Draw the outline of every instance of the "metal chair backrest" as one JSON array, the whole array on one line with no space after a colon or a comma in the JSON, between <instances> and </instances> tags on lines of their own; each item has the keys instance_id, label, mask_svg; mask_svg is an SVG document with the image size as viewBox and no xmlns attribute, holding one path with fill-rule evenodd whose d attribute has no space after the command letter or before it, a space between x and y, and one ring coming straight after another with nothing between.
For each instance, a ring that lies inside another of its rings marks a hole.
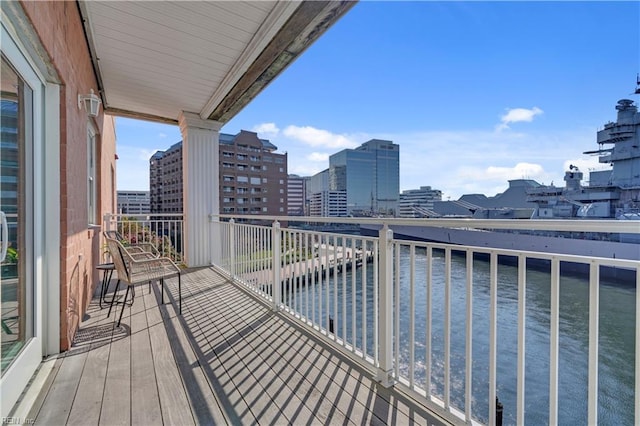
<instances>
[{"instance_id":1,"label":"metal chair backrest","mask_svg":"<svg viewBox=\"0 0 640 426\"><path fill-rule=\"evenodd\" d=\"M119 279L130 282L130 275L125 258L125 254L123 252L124 248L118 240L112 238L106 237L107 245L109 251L112 259Z\"/></svg>"}]
</instances>

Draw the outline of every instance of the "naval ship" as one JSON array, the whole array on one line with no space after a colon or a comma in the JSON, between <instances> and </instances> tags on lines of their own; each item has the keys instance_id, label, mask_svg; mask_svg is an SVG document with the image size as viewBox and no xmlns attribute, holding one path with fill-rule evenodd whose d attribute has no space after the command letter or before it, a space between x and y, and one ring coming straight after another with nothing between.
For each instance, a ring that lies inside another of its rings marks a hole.
<instances>
[{"instance_id":1,"label":"naval ship","mask_svg":"<svg viewBox=\"0 0 640 426\"><path fill-rule=\"evenodd\" d=\"M527 208L520 209L529 218L578 220L587 219L634 220L640 219L640 113L632 100L622 99L616 104L617 120L606 124L597 134L598 149L584 153L599 156L599 163L610 165L609 169L590 172L587 185L582 184L584 174L576 167L572 165L565 174L565 186L559 187L552 185L527 185L526 194ZM553 231L539 232L475 230L464 228L445 228L429 226L426 218L424 226L392 225L395 237L472 246L544 252L553 252L584 256L640 260L640 234L621 234L573 233ZM487 209L477 206L468 206L469 217L482 218L505 218L518 209L500 208ZM377 235L379 226L361 225L361 233L365 235ZM635 92L640 95L640 78ZM523 215L510 215L516 220L521 219ZM434 212L429 217L444 217Z\"/></svg>"}]
</instances>

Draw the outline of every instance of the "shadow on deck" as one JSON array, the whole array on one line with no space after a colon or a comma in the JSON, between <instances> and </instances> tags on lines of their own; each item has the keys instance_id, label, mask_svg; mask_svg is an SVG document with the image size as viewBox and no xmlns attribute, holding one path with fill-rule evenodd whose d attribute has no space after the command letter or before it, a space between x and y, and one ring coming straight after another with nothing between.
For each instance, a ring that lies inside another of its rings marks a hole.
<instances>
[{"instance_id":1,"label":"shadow on deck","mask_svg":"<svg viewBox=\"0 0 640 426\"><path fill-rule=\"evenodd\" d=\"M169 290L165 295L165 305L160 304L160 288L154 285L150 294L147 286L138 286L135 304L125 309L121 328L114 328L117 316L106 317L108 309L99 309L96 297L70 351L59 357L31 413L37 424L49 425L70 424L168 424L172 425L207 424L442 424L442 420L393 390L378 386L369 373L303 331L209 268L186 270L183 276L183 316L176 315L177 280L167 280Z\"/></svg>"}]
</instances>

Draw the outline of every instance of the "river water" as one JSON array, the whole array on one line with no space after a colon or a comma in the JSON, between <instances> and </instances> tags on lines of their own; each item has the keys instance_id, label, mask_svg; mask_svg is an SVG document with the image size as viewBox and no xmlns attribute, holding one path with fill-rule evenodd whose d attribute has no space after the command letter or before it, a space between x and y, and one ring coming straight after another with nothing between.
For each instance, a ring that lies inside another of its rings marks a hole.
<instances>
[{"instance_id":1,"label":"river water","mask_svg":"<svg viewBox=\"0 0 640 426\"><path fill-rule=\"evenodd\" d=\"M598 419L600 424L633 425L635 318L635 286L602 280L600 290L599 380ZM561 273L560 290L559 380L558 420L560 424L587 424L589 291L587 279ZM547 424L549 411L550 273L544 268L527 271L526 324L525 422L533 425ZM327 314L333 317L336 334L342 338L343 305L346 312L346 339L353 342L351 327L352 303L356 304L356 345L362 346L362 299L366 292L367 349L370 355L373 350L373 268L370 264L365 273L367 285L362 289L363 268L356 269L355 294L350 270L344 281L341 273L299 287L294 294L301 312L314 307L316 319L321 318L324 326ZM515 424L516 413L517 335L517 268L501 263L498 268L498 317L497 394L504 407L504 424ZM474 419L488 423L489 335L489 265L487 261L475 259L473 263L473 336L472 410ZM466 268L464 256L453 255L451 272L451 369L451 404L464 409L466 300ZM431 326L432 330L431 391L442 398L444 391L444 253L434 250L431 267L433 276ZM416 383L426 388L425 372L426 354L427 302L426 279L428 267L425 251L416 250L414 302ZM400 373L407 377L409 369L409 324L411 312L409 281L410 261L408 250L402 250L400 258ZM338 303L334 311L334 291L337 291Z\"/></svg>"}]
</instances>

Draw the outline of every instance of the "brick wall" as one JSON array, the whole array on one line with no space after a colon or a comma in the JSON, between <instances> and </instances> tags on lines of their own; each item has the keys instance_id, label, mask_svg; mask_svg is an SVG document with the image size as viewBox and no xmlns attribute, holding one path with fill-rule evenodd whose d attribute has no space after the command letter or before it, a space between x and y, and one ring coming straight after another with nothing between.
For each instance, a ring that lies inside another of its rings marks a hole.
<instances>
[{"instance_id":1,"label":"brick wall","mask_svg":"<svg viewBox=\"0 0 640 426\"><path fill-rule=\"evenodd\" d=\"M87 131L88 116L85 111L78 109L77 100L79 94L88 94L91 88L98 94L97 82L93 70L80 16L76 2L60 2L22 1L23 7L62 80L60 99L60 156L61 186L60 190L61 236L60 252L61 264L60 280L61 292L61 350L68 349L87 307L99 278L94 266L100 261L100 229L89 229L87 218ZM99 217L113 208L115 189L112 185L111 172L113 168L113 181L115 186L115 134L113 118L104 116L102 111L93 123L98 133L98 194L100 198L97 208Z\"/></svg>"}]
</instances>

